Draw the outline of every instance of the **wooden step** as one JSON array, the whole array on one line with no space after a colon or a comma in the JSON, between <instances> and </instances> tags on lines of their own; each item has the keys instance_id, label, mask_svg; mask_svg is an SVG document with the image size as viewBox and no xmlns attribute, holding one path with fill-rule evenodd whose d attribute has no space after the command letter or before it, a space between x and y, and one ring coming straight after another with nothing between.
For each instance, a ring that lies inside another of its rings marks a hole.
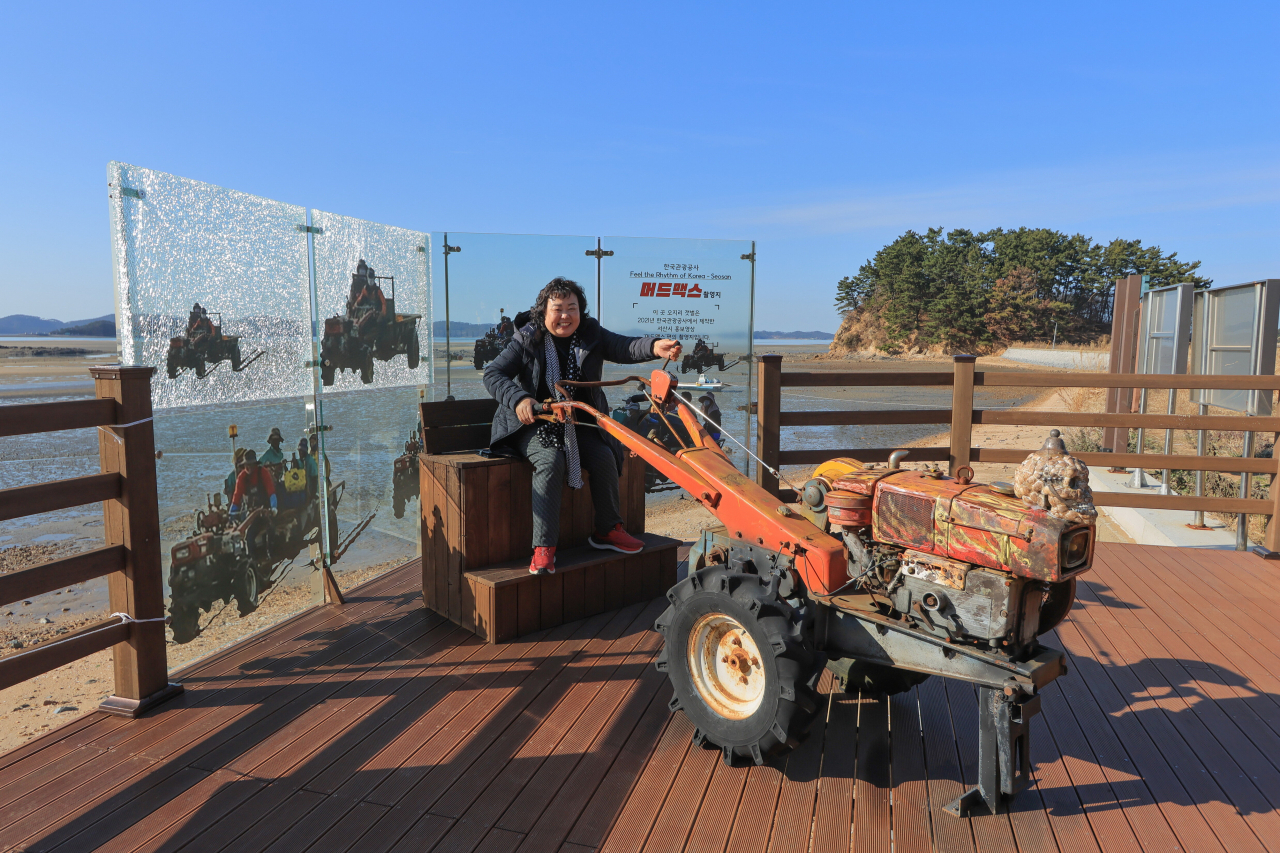
<instances>
[{"instance_id":1,"label":"wooden step","mask_svg":"<svg viewBox=\"0 0 1280 853\"><path fill-rule=\"evenodd\" d=\"M642 552L632 556L582 545L557 552L555 574L533 575L528 572L529 558L513 560L464 573L461 589L462 606L460 623L491 643L501 643L537 631L661 596L675 583L680 540L642 532L637 537L646 544Z\"/></svg>"}]
</instances>

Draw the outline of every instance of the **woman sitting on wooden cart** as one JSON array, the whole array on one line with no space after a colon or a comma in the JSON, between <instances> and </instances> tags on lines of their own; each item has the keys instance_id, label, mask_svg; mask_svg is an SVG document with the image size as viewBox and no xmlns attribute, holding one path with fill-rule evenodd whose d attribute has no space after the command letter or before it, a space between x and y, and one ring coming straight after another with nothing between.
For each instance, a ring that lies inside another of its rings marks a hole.
<instances>
[{"instance_id":1,"label":"woman sitting on wooden cart","mask_svg":"<svg viewBox=\"0 0 1280 853\"><path fill-rule=\"evenodd\" d=\"M587 313L586 295L576 282L558 277L542 288L530 313L530 321L518 329L502 353L484 369L484 387L500 403L492 424L491 449L512 449L533 465L533 555L529 571L534 574L554 572L559 523L562 481L581 489L583 469L590 473L595 532L588 540L593 547L631 554L641 551L644 544L624 531L619 498L619 480L624 452L621 446L594 426L594 419L579 412L577 429L535 419L533 402L551 400L555 382L562 380L600 381L604 360L622 364L638 363L658 358L677 359L682 349L678 341L645 337L625 337L606 330ZM601 388L575 388L572 397L606 413L609 405Z\"/></svg>"}]
</instances>

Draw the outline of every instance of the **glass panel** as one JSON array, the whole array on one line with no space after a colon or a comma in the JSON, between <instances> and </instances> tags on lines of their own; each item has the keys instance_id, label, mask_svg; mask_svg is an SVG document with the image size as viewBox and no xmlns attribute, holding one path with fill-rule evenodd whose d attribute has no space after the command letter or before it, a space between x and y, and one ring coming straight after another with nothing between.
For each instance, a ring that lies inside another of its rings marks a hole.
<instances>
[{"instance_id":1,"label":"glass panel","mask_svg":"<svg viewBox=\"0 0 1280 853\"><path fill-rule=\"evenodd\" d=\"M606 327L622 335L679 339L685 347L680 362L667 367L680 377L680 391L721 425L721 443L739 468L750 474L749 458L727 435L744 442L747 425L745 411L751 336L751 263L741 257L751 251L751 241L602 237L602 247L615 253L603 261L603 309ZM645 414L647 403L626 400L637 392L633 386L620 389L606 389L617 419L636 422L642 435L654 431L674 450L681 445L655 417ZM605 379L645 374L662 365L655 361L640 365L605 365ZM650 494L677 489L652 470L647 485Z\"/></svg>"},{"instance_id":2,"label":"glass panel","mask_svg":"<svg viewBox=\"0 0 1280 853\"><path fill-rule=\"evenodd\" d=\"M310 562L321 537L318 466L308 463L310 414L303 397L262 403L191 407L163 412L154 418L162 556L174 647L170 646L169 663L174 669L304 609L313 603L316 572ZM258 475L248 472L247 453L250 449L258 461ZM275 513L271 512L270 491L275 497Z\"/></svg>"},{"instance_id":3,"label":"glass panel","mask_svg":"<svg viewBox=\"0 0 1280 853\"><path fill-rule=\"evenodd\" d=\"M1252 373L1256 357L1254 351L1254 331L1258 321L1256 315L1257 286L1252 283L1207 291L1203 293L1204 308L1196 314L1196 323L1200 327L1192 337L1204 351L1197 361L1197 367L1210 375L1248 375ZM1244 412L1250 409L1251 391L1211 390L1196 398L1207 404L1234 411Z\"/></svg>"},{"instance_id":4,"label":"glass panel","mask_svg":"<svg viewBox=\"0 0 1280 853\"><path fill-rule=\"evenodd\" d=\"M431 362L420 365L420 352L430 352L431 281L430 276L430 238L428 234L314 210L311 225L321 230L314 237L317 315L324 320L320 345L322 384L326 391L350 390L368 386L380 388L431 383Z\"/></svg>"},{"instance_id":5,"label":"glass panel","mask_svg":"<svg viewBox=\"0 0 1280 853\"><path fill-rule=\"evenodd\" d=\"M122 363L129 365L154 365L159 369L153 383L153 406L158 410L170 407L288 397L311 391L311 378L305 364L312 356L311 323L304 208L113 161L109 166L114 270Z\"/></svg>"},{"instance_id":6,"label":"glass panel","mask_svg":"<svg viewBox=\"0 0 1280 853\"><path fill-rule=\"evenodd\" d=\"M1215 303L1213 311L1210 343L1211 347L1234 346L1251 347L1255 322L1255 287L1245 286L1211 293Z\"/></svg>"},{"instance_id":7,"label":"glass panel","mask_svg":"<svg viewBox=\"0 0 1280 853\"><path fill-rule=\"evenodd\" d=\"M336 580L344 590L414 558L419 552L419 487L417 457L418 404L423 393L414 387L391 387L324 394L321 403L324 466L329 473L328 490L336 531L331 534L331 564Z\"/></svg>"},{"instance_id":8,"label":"glass panel","mask_svg":"<svg viewBox=\"0 0 1280 853\"><path fill-rule=\"evenodd\" d=\"M494 360L515 326L501 329L503 317L513 320L519 312L529 310L542 287L558 275L578 282L586 293L590 315L597 316L596 258L584 254L597 248L595 237L493 234L447 232L448 244L460 250L448 254L448 327L445 318L438 318L434 325L439 364L444 365L444 353L451 352L448 375L437 374L437 380L444 379L443 393L460 400L488 397L481 380L484 365ZM444 235L440 236L437 263L444 265Z\"/></svg>"}]
</instances>

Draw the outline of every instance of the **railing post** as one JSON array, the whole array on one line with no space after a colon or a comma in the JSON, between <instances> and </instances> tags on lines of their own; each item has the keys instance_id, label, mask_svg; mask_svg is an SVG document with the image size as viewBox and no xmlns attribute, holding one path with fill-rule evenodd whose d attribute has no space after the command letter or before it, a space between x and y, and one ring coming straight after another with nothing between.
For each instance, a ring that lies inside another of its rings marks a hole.
<instances>
[{"instance_id":1,"label":"railing post","mask_svg":"<svg viewBox=\"0 0 1280 853\"><path fill-rule=\"evenodd\" d=\"M105 544L122 544L127 550L125 570L108 575L110 611L126 613L135 620L164 619L164 608L155 453L150 388L150 378L155 368L106 366L91 368L97 397L116 400L116 425L99 427L100 468L103 473L119 473L123 480L121 499L103 502ZM165 625L162 620L131 624L129 639L114 646L115 692L98 706L103 712L133 717L182 692L181 685L168 683Z\"/></svg>"},{"instance_id":2,"label":"railing post","mask_svg":"<svg viewBox=\"0 0 1280 853\"><path fill-rule=\"evenodd\" d=\"M1280 559L1280 475L1273 473L1271 477L1269 496L1273 504L1271 517L1265 531L1263 549L1255 549L1255 552L1267 559ZM1280 464L1280 433L1275 433L1273 440L1273 460Z\"/></svg>"},{"instance_id":3,"label":"railing post","mask_svg":"<svg viewBox=\"0 0 1280 853\"><path fill-rule=\"evenodd\" d=\"M949 474L953 476L959 467L970 465L973 415L973 391L976 356L961 354L953 357L954 367L952 411L950 443Z\"/></svg>"},{"instance_id":4,"label":"railing post","mask_svg":"<svg viewBox=\"0 0 1280 853\"><path fill-rule=\"evenodd\" d=\"M780 450L780 388L782 355L766 354L758 357L757 390L757 455L769 466L777 470ZM779 492L779 480L758 463L756 475L756 483L773 495Z\"/></svg>"}]
</instances>

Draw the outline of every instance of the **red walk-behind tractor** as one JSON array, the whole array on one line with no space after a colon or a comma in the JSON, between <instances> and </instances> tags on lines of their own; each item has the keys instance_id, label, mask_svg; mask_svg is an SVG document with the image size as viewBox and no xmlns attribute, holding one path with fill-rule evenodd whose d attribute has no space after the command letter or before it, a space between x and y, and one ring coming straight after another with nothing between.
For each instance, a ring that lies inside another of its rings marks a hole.
<instances>
[{"instance_id":1,"label":"red walk-behind tractor","mask_svg":"<svg viewBox=\"0 0 1280 853\"><path fill-rule=\"evenodd\" d=\"M979 782L947 808L958 816L983 807L993 812L1030 782L1029 721L1040 709L1040 690L1066 671L1064 654L1036 639L1064 619L1074 599L1076 577L1091 568L1096 521L1086 467L1068 453L1056 433L1020 467L1015 484L977 485L966 467L950 478L938 470L904 471L897 451L884 468L838 458L819 466L803 487L797 504L785 504L737 470L678 393L676 376L659 369L645 383L656 411L683 423L693 445L671 453L582 402L570 401L565 386L622 384L636 381L557 383L560 400L535 406L541 418L573 422L575 408L595 416L599 427L680 486L719 519L723 528L706 531L689 553L689 574L666 593L670 605L654 624L666 642L656 665L672 682L671 710L682 710L695 725L694 742L719 749L728 764L763 763L798 746L819 712L818 679L825 666L843 689L893 693L906 690L934 675L975 683L980 701Z\"/></svg>"}]
</instances>

